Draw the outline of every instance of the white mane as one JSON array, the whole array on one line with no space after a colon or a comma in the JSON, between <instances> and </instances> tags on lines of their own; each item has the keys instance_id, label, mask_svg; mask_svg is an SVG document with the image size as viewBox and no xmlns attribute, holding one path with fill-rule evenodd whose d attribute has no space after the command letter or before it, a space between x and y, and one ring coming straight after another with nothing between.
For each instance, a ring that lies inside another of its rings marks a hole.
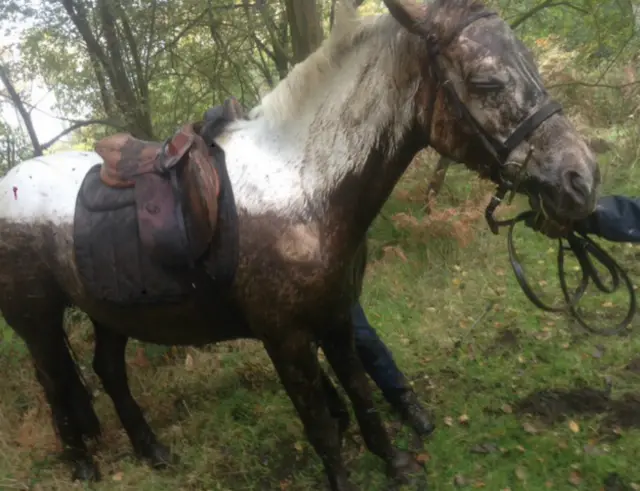
<instances>
[{"instance_id":1,"label":"white mane","mask_svg":"<svg viewBox=\"0 0 640 491\"><path fill-rule=\"evenodd\" d=\"M235 189L239 207L253 213L275 212L279 214L305 216L309 208L322 209L331 193L347 174L361 172L368 156L376 145L383 131L389 139L387 152L393 152L415 116L414 97L420 82L416 58L421 45L418 39L407 32L389 14L359 18L353 8L344 7L337 17L337 23L329 38L308 58L294 67L289 74L250 111L248 120L234 122L219 140L226 153L230 176Z\"/></svg>"}]
</instances>

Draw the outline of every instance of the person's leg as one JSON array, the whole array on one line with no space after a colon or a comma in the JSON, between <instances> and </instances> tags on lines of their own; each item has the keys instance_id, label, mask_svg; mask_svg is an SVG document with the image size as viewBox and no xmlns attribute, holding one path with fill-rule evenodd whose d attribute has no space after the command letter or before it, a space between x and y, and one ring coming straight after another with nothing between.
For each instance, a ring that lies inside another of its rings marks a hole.
<instances>
[{"instance_id":1,"label":"person's leg","mask_svg":"<svg viewBox=\"0 0 640 491\"><path fill-rule=\"evenodd\" d=\"M352 309L352 320L354 325L356 349L366 371L380 389L386 399L400 414L405 421L420 435L427 436L434 430L435 426L431 423L425 410L420 403L415 393L411 388L404 375L397 366L390 351L378 336L376 332L369 323L360 304L356 303Z\"/></svg>"}]
</instances>

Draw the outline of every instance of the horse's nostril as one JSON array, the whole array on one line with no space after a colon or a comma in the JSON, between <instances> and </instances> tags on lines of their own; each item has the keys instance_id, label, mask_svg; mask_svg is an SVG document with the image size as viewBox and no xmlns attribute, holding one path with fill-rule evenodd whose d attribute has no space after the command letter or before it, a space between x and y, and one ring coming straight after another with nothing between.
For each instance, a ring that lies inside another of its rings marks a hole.
<instances>
[{"instance_id":1,"label":"horse's nostril","mask_svg":"<svg viewBox=\"0 0 640 491\"><path fill-rule=\"evenodd\" d=\"M591 194L591 187L587 180L578 172L574 170L566 170L563 175L563 186L566 191L571 194L575 201L582 205L588 202Z\"/></svg>"}]
</instances>

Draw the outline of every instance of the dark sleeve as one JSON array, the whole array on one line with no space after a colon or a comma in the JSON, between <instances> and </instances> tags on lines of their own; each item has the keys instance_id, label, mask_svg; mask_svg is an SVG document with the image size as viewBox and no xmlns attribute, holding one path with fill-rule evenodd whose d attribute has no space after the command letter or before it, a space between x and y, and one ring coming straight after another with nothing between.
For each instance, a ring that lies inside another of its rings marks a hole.
<instances>
[{"instance_id":1,"label":"dark sleeve","mask_svg":"<svg viewBox=\"0 0 640 491\"><path fill-rule=\"evenodd\" d=\"M605 196L599 200L595 211L588 218L576 225L576 230L584 233L596 235L613 242L640 242L640 199L629 198L622 196Z\"/></svg>"}]
</instances>

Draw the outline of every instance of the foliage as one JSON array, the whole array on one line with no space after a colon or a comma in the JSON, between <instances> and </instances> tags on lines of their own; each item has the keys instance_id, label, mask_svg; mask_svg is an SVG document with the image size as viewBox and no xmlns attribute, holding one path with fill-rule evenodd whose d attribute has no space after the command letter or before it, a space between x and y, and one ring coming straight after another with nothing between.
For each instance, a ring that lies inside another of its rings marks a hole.
<instances>
[{"instance_id":1,"label":"foliage","mask_svg":"<svg viewBox=\"0 0 640 491\"><path fill-rule=\"evenodd\" d=\"M406 174L371 230L369 264L362 301L367 315L420 396L432 410L438 427L430 440L421 444L399 422L378 390L374 391L376 402L396 445L416 451L426 463L431 489L543 490L612 489L603 485L616 474L629 485L640 484L636 455L640 452L640 343L637 336L605 338L584 335L563 316L540 312L526 300L509 269L504 233L496 238L480 220L466 219L481 214L486 201L486 186L463 170L453 169L429 219L422 214L421 191L433 159L424 154ZM131 457L130 444L108 397L91 369L92 341L90 326L78 318L70 319L70 338L95 397L95 406L103 425L104 444L97 446L103 481L94 488L99 490L164 491L185 489L301 491L327 489L322 465L305 438L299 419L260 343L243 341L167 353L154 346L132 342L127 355L132 393L140 401L159 437L179 454L183 463L167 472L155 471ZM69 490L68 467L52 458L56 441L40 388L31 369L24 344L7 329L0 327L0 364L9 375L0 379L0 489ZM354 418L342 451L354 482L362 489L374 491L389 489L380 460L365 451ZM545 292L560 295L550 270L553 242L518 228L516 245L535 287L546 281ZM623 145L603 160L605 192L639 192L639 161L627 162ZM610 321L621 318L622 305L589 292L589 308ZM640 272L637 262L638 247L616 246L612 253L630 269L634 280ZM458 215L465 227L455 230L447 225ZM516 213L518 205L502 213ZM459 244L460 232L468 243ZM431 220L429 229L419 226Z\"/></svg>"},{"instance_id":2,"label":"foliage","mask_svg":"<svg viewBox=\"0 0 640 491\"><path fill-rule=\"evenodd\" d=\"M431 215L423 214L425 181L434 159L423 155L402 180L373 227L363 303L369 317L420 394L434 411L439 426L431 442L419 445L399 426L376 390L376 398L398 446L415 448L426 462L433 489L608 489L604 482L616 473L631 482L640 483L635 455L639 454L639 339L586 337L563 317L540 312L527 302L510 272L503 236L495 237L486 230L482 216L488 188L460 169L452 169ZM159 138L229 95L237 95L247 108L292 67L293 49L284 0L266 1L224 0L139 0L109 4L126 7L115 24L122 47L125 82L113 86L64 7L64 0L0 0L0 19L29 21L18 41L20 54L11 68L20 84L36 79L55 92L59 113L66 117L112 119L134 130L135 120L113 101L122 87L134 87L135 105L147 109L153 135ZM128 456L129 441L90 368L92 345L88 326L74 317L70 336L96 395L96 408L104 424L105 446L99 450L105 479L98 489L174 490L179 489L318 489L325 484L321 465L304 437L299 420L259 343L226 343L212 348L168 353L151 346L130 343L131 388L163 440L173 445L184 464L168 473L154 472ZM585 135L606 140L612 149L600 155L605 193L640 194L640 87L637 83L640 0L496 0L489 2L513 23L526 18L516 31L536 55L549 90ZM49 458L57 445L41 390L33 375L24 344L0 324L0 364L9 375L0 380L0 489L68 489L67 468ZM354 422L344 450L355 481L364 489L385 489L379 461L363 450ZM522 233L517 244L528 271L546 289L554 282L548 242ZM596 402L571 406L572 399L556 398L562 414L529 414L519 408L541 409L529 395L543 389L563 389L577 395L587 384ZM2 142L11 140L19 159L32 152L26 136L7 124L0 124L0 173L9 165ZM85 7L92 31L104 50L108 51L96 0L73 0L72 5ZM73 133L73 145L90 149L92 141L114 129L94 124ZM606 320L618 315L617 302L592 296L589 308ZM613 253L638 277L636 247L615 246ZM330 31L331 0L321 2L323 33ZM359 9L368 14L384 11L379 0L367 0ZM614 385L608 401L601 392L606 380ZM143 62L142 76L137 77L134 51Z\"/></svg>"}]
</instances>

